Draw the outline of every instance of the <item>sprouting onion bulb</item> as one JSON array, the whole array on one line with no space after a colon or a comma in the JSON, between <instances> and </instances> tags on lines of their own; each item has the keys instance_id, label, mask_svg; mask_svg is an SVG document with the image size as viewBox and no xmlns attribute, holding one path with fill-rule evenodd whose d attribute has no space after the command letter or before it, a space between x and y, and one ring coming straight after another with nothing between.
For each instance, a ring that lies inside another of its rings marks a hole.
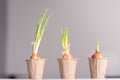
<instances>
[{"instance_id":1,"label":"sprouting onion bulb","mask_svg":"<svg viewBox=\"0 0 120 80\"><path fill-rule=\"evenodd\" d=\"M92 58L95 58L93 59L98 58L103 58L103 54L99 51L99 44L97 42L96 47L96 51L92 56Z\"/></svg>"},{"instance_id":2,"label":"sprouting onion bulb","mask_svg":"<svg viewBox=\"0 0 120 80\"><path fill-rule=\"evenodd\" d=\"M63 50L63 58L68 59L69 59L73 58L70 53L70 44L68 40L68 32L69 32L68 28L64 28L66 29L63 31L61 29L61 38Z\"/></svg>"},{"instance_id":3,"label":"sprouting onion bulb","mask_svg":"<svg viewBox=\"0 0 120 80\"><path fill-rule=\"evenodd\" d=\"M40 17L39 22L38 22L35 36L35 41L33 43L33 48L34 54L37 54L38 53L38 49L40 45L41 40L43 36L45 30L49 20L49 16L48 9L46 9L42 14Z\"/></svg>"}]
</instances>

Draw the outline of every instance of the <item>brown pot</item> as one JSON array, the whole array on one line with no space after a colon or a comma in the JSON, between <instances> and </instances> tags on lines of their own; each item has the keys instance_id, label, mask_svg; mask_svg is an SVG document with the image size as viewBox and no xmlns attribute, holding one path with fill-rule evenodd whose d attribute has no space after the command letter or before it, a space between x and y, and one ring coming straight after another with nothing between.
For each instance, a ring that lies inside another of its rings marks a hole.
<instances>
[{"instance_id":1,"label":"brown pot","mask_svg":"<svg viewBox=\"0 0 120 80\"><path fill-rule=\"evenodd\" d=\"M88 58L90 70L91 78L105 78L106 71L108 60L107 58L102 58L96 59L92 58Z\"/></svg>"},{"instance_id":2,"label":"brown pot","mask_svg":"<svg viewBox=\"0 0 120 80\"><path fill-rule=\"evenodd\" d=\"M60 77L63 79L74 79L75 78L76 68L77 58L71 59L67 59L59 58L57 59L59 66Z\"/></svg>"},{"instance_id":3,"label":"brown pot","mask_svg":"<svg viewBox=\"0 0 120 80\"><path fill-rule=\"evenodd\" d=\"M42 59L28 59L26 60L27 64L28 74L28 78L33 79L42 79L44 70L44 67L46 59L44 58Z\"/></svg>"}]
</instances>

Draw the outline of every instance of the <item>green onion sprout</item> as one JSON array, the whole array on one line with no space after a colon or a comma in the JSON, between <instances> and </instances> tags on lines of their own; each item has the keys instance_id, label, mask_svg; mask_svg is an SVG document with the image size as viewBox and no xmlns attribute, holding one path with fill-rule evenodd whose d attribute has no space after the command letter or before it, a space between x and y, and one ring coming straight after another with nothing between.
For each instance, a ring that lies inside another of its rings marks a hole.
<instances>
[{"instance_id":1,"label":"green onion sprout","mask_svg":"<svg viewBox=\"0 0 120 80\"><path fill-rule=\"evenodd\" d=\"M40 17L39 22L38 22L35 36L35 41L33 43L33 47L34 53L37 53L38 51L39 45L40 47L41 40L43 36L45 30L49 20L50 15L49 17L48 9L45 9L41 16Z\"/></svg>"},{"instance_id":2,"label":"green onion sprout","mask_svg":"<svg viewBox=\"0 0 120 80\"><path fill-rule=\"evenodd\" d=\"M96 46L96 51L99 51L99 43L97 41Z\"/></svg>"},{"instance_id":3,"label":"green onion sprout","mask_svg":"<svg viewBox=\"0 0 120 80\"><path fill-rule=\"evenodd\" d=\"M63 31L61 29L61 38L63 49L69 48L70 45L68 41L68 32L69 32L68 28L64 28L66 29Z\"/></svg>"}]
</instances>

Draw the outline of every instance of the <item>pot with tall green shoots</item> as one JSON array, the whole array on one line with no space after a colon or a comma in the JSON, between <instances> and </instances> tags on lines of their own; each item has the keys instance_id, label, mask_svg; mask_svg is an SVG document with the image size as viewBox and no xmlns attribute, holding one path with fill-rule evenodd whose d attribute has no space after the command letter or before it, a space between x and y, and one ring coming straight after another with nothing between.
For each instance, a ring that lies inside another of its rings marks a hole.
<instances>
[{"instance_id":1,"label":"pot with tall green shoots","mask_svg":"<svg viewBox=\"0 0 120 80\"><path fill-rule=\"evenodd\" d=\"M29 60L28 58L26 61L27 62L28 76L30 79L42 79L43 75L45 62L46 58L42 58L38 53L38 49L40 45L41 41L42 38L47 25L49 20L49 13L47 8L45 11L44 9L44 11L40 17L39 22L38 22L35 36L35 39L32 43L32 55Z\"/></svg>"},{"instance_id":2,"label":"pot with tall green shoots","mask_svg":"<svg viewBox=\"0 0 120 80\"><path fill-rule=\"evenodd\" d=\"M70 53L70 44L68 40L68 35L69 31L67 27L64 31L61 31L61 39L63 50L62 54L62 58L59 58L57 59L59 66L60 77L63 79L74 79L75 77L76 68L77 58L73 58L73 57Z\"/></svg>"}]
</instances>

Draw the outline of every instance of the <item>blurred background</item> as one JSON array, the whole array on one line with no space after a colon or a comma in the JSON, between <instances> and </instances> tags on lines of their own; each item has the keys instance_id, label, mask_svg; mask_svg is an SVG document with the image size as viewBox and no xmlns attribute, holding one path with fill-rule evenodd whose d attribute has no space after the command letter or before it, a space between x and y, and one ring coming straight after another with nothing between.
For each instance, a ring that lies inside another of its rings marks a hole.
<instances>
[{"instance_id":1,"label":"blurred background","mask_svg":"<svg viewBox=\"0 0 120 80\"><path fill-rule=\"evenodd\" d=\"M50 20L42 40L39 50L39 54L43 57L47 58L45 66L44 77L45 78L59 78L59 70L58 66L57 59L58 58L62 57L62 47L60 37L60 32L61 28L69 27L69 41L71 44L71 53L73 56L78 58L77 68L76 75L77 78L90 78L88 59L95 51L95 46L98 41L100 45L100 50L109 61L107 70L106 77L119 77L120 75L120 36L119 37L120 31L120 0L0 0L0 78L27 78L27 68L25 60L29 58L30 58L32 51L31 47L31 43L34 39L35 35L35 31L37 26L38 21L42 11L47 8L48 8L51 15Z\"/></svg>"}]
</instances>

